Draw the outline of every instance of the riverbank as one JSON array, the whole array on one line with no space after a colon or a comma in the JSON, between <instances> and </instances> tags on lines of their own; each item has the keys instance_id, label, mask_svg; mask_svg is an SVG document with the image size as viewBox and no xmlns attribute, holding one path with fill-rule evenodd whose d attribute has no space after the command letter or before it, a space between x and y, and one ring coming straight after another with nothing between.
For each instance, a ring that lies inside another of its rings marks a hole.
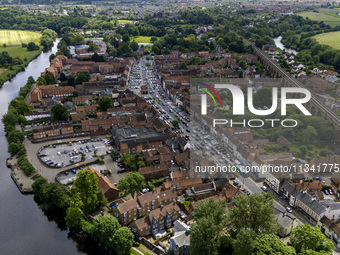
<instances>
[{"instance_id":1,"label":"riverbank","mask_svg":"<svg viewBox=\"0 0 340 255\"><path fill-rule=\"evenodd\" d=\"M32 186L32 185L34 181L31 177L26 176L25 174L20 168L18 164L18 158L16 155L15 157L9 158L6 161L7 168L8 167L12 169L11 176L11 177L17 186L21 193L29 194L33 193Z\"/></svg>"},{"instance_id":2,"label":"riverbank","mask_svg":"<svg viewBox=\"0 0 340 255\"><path fill-rule=\"evenodd\" d=\"M34 51L27 51L27 49L20 46L15 46L13 47L0 47L0 52L6 51L10 54L8 55L15 57L19 57L23 62L23 64L19 65L12 66L6 69L4 68L0 68L0 89L4 84L5 82L10 80L16 76L19 72L24 71L28 64L39 56L42 52L42 48L41 46L40 50Z\"/></svg>"}]
</instances>

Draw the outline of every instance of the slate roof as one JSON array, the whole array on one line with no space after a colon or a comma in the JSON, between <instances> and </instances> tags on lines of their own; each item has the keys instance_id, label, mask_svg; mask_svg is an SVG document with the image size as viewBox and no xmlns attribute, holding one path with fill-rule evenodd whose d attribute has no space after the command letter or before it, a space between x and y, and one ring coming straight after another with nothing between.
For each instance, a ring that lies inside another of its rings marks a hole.
<instances>
[{"instance_id":1,"label":"slate roof","mask_svg":"<svg viewBox=\"0 0 340 255\"><path fill-rule=\"evenodd\" d=\"M320 215L324 212L325 212L326 208L322 204L315 200L312 199L314 198L310 195L306 193L302 193L302 194L298 199L307 206L313 211L317 214Z\"/></svg>"},{"instance_id":2,"label":"slate roof","mask_svg":"<svg viewBox=\"0 0 340 255\"><path fill-rule=\"evenodd\" d=\"M274 214L277 219L277 223L285 228L287 228L291 225L292 225L295 219L296 218L292 215L289 215L282 212L276 209L275 208Z\"/></svg>"}]
</instances>

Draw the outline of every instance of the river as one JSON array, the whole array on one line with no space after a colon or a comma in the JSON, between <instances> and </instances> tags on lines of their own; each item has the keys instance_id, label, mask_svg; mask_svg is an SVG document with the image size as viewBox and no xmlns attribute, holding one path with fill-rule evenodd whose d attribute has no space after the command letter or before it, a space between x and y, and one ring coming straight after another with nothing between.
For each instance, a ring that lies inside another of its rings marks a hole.
<instances>
[{"instance_id":1,"label":"river","mask_svg":"<svg viewBox=\"0 0 340 255\"><path fill-rule=\"evenodd\" d=\"M273 39L275 43L276 47L280 48L282 50L284 49L286 52L295 54L296 56L298 53L297 51L293 49L287 48L282 44L281 39L282 41L282 36L278 36L280 37L273 38Z\"/></svg>"},{"instance_id":2,"label":"river","mask_svg":"<svg viewBox=\"0 0 340 255\"><path fill-rule=\"evenodd\" d=\"M48 254L52 255L63 254L96 254L100 249L93 241L88 238L82 238L78 235L69 233L61 217L50 215L46 215L39 207L35 201L33 195L22 195L13 181L10 176L11 170L6 167L6 159L10 156L7 150L7 141L5 135L3 123L1 121L0 126L0 146L2 150L0 157L1 166L0 177L0 254L5 255L44 255ZM29 64L24 71L17 74L11 81L7 81L0 90L0 116L6 113L9 102L18 95L19 88L26 84L28 77L31 76L36 80L49 64L49 56L57 51L58 39L52 48L49 52L43 53Z\"/></svg>"}]
</instances>

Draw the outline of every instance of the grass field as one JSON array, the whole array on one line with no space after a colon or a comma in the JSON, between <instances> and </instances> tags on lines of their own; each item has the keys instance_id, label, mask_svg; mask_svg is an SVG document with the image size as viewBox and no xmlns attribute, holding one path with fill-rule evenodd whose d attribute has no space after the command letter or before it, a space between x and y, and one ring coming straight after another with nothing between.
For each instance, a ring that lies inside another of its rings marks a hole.
<instances>
[{"instance_id":1,"label":"grass field","mask_svg":"<svg viewBox=\"0 0 340 255\"><path fill-rule=\"evenodd\" d=\"M40 38L42 33L29 31L13 30L0 30L0 45L6 44L8 46L16 45L20 45L23 43L27 43L32 42L39 43Z\"/></svg>"},{"instance_id":2,"label":"grass field","mask_svg":"<svg viewBox=\"0 0 340 255\"><path fill-rule=\"evenodd\" d=\"M304 17L302 18L307 18L314 21L324 21L324 23L331 26L335 26L340 25L340 16L335 13L331 11L325 12L328 10L326 9L319 9L319 11L318 13L314 12L306 12L298 13L298 15Z\"/></svg>"},{"instance_id":3,"label":"grass field","mask_svg":"<svg viewBox=\"0 0 340 255\"><path fill-rule=\"evenodd\" d=\"M131 20L118 20L119 25L120 24L133 23L133 21Z\"/></svg>"},{"instance_id":4,"label":"grass field","mask_svg":"<svg viewBox=\"0 0 340 255\"><path fill-rule=\"evenodd\" d=\"M135 37L131 37L131 41L133 41L133 40L138 43L151 43L151 36L133 36Z\"/></svg>"},{"instance_id":5,"label":"grass field","mask_svg":"<svg viewBox=\"0 0 340 255\"><path fill-rule=\"evenodd\" d=\"M39 46L39 42L41 34L37 32L26 31L12 30L0 30L0 52L7 51L11 57L17 57L23 60L23 65L12 66L8 69L0 68L0 88L4 82L13 77L29 63L41 53L40 49L36 51L27 51L27 49L22 47L21 43L36 42ZM3 47L3 44L6 44L6 47Z\"/></svg>"},{"instance_id":6,"label":"grass field","mask_svg":"<svg viewBox=\"0 0 340 255\"><path fill-rule=\"evenodd\" d=\"M312 37L313 38L314 38L321 44L328 45L334 48L335 49L340 50L340 32L338 31L336 32L332 32L320 34L317 35Z\"/></svg>"}]
</instances>

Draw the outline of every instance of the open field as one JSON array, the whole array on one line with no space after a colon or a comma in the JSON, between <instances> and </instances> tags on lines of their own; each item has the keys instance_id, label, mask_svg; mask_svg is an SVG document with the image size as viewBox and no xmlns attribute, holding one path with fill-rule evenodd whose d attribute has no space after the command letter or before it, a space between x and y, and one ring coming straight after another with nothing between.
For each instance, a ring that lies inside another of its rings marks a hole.
<instances>
[{"instance_id":1,"label":"open field","mask_svg":"<svg viewBox=\"0 0 340 255\"><path fill-rule=\"evenodd\" d=\"M20 46L12 46L3 47L1 46L0 48L0 52L7 51L11 57L18 57L24 61L25 62L27 61L24 59L30 60L34 59L36 56L40 51L41 50L35 51L27 51L27 49ZM30 62L29 60L28 64Z\"/></svg>"},{"instance_id":2,"label":"open field","mask_svg":"<svg viewBox=\"0 0 340 255\"><path fill-rule=\"evenodd\" d=\"M120 24L133 23L133 21L131 20L118 20L119 25Z\"/></svg>"},{"instance_id":3,"label":"open field","mask_svg":"<svg viewBox=\"0 0 340 255\"><path fill-rule=\"evenodd\" d=\"M313 38L314 38L321 44L328 45L334 48L335 49L340 50L340 32L338 31L336 32L332 32L320 34L317 35L312 37Z\"/></svg>"},{"instance_id":4,"label":"open field","mask_svg":"<svg viewBox=\"0 0 340 255\"><path fill-rule=\"evenodd\" d=\"M40 36L41 38L41 33L37 32L28 31L14 30L0 30L0 45L6 44L7 46L18 45L22 46L20 45L23 43L35 42L35 43L39 44Z\"/></svg>"},{"instance_id":5,"label":"open field","mask_svg":"<svg viewBox=\"0 0 340 255\"><path fill-rule=\"evenodd\" d=\"M138 43L151 43L151 36L133 36L135 37L131 37L131 41L133 41L133 40Z\"/></svg>"},{"instance_id":6,"label":"open field","mask_svg":"<svg viewBox=\"0 0 340 255\"><path fill-rule=\"evenodd\" d=\"M331 26L335 26L340 25L340 16L335 13L328 11L329 12L322 11L327 9L319 9L319 11L318 13L314 12L306 12L298 13L298 15L304 17L302 18L307 18L314 21L324 21L324 23Z\"/></svg>"}]
</instances>

